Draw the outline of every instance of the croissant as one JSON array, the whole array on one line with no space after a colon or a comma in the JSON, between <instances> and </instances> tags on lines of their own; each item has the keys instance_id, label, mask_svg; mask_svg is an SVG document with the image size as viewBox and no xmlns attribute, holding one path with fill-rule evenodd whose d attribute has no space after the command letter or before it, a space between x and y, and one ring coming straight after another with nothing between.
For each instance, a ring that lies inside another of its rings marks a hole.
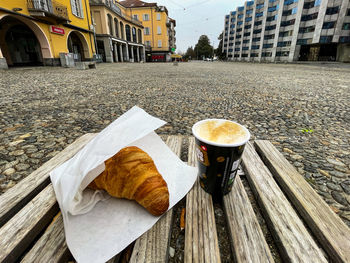
<instances>
[{"instance_id":1,"label":"croissant","mask_svg":"<svg viewBox=\"0 0 350 263\"><path fill-rule=\"evenodd\" d=\"M152 159L147 153L135 146L133 146L124 148L112 157L105 161L105 170L88 185L88 187L94 190L102 189L107 191L112 197L123 198L134 200L149 211L152 215L159 216L165 212L169 206L169 194L167 184L157 169Z\"/></svg>"}]
</instances>

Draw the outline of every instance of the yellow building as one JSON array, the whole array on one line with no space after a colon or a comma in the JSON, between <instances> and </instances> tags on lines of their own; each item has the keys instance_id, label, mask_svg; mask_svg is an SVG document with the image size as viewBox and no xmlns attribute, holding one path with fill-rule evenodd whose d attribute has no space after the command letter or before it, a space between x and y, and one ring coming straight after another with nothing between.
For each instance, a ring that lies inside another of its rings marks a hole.
<instances>
[{"instance_id":1,"label":"yellow building","mask_svg":"<svg viewBox=\"0 0 350 263\"><path fill-rule=\"evenodd\" d=\"M142 21L144 28L144 38L146 49L147 61L172 61L170 56L175 47L175 20L168 17L168 10L163 6L159 6L155 3L148 3L138 0L125 0L118 2L123 6L127 8L127 14L138 20Z\"/></svg>"},{"instance_id":2,"label":"yellow building","mask_svg":"<svg viewBox=\"0 0 350 263\"><path fill-rule=\"evenodd\" d=\"M128 15L125 7L119 4L117 0L90 0L90 6L94 24L94 28L96 35L97 53L102 56L104 62L122 62L126 61L131 62L136 62L145 61L145 49L142 32L143 27L141 22Z\"/></svg>"},{"instance_id":3,"label":"yellow building","mask_svg":"<svg viewBox=\"0 0 350 263\"><path fill-rule=\"evenodd\" d=\"M92 60L95 53L94 37L92 29L92 25L89 2L88 0L12 0L10 1L0 1L0 68L7 68L7 66L40 65L51 65L56 66L61 65L60 60L60 53L72 53L75 61Z\"/></svg>"}]
</instances>

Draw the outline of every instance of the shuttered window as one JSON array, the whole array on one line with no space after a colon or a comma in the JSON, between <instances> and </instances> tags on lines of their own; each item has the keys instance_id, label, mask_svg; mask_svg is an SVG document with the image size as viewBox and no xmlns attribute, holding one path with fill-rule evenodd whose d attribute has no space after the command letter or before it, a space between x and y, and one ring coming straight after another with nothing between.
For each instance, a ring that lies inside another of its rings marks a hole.
<instances>
[{"instance_id":1,"label":"shuttered window","mask_svg":"<svg viewBox=\"0 0 350 263\"><path fill-rule=\"evenodd\" d=\"M83 13L83 9L81 0L71 0L71 2L72 14L78 17L82 18L84 17Z\"/></svg>"}]
</instances>

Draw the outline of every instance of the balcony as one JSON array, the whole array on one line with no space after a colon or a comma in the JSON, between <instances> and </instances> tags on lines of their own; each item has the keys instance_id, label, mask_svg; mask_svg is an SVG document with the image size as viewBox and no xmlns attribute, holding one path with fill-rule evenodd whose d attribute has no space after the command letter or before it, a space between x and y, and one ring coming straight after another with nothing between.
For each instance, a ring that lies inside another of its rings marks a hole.
<instances>
[{"instance_id":1,"label":"balcony","mask_svg":"<svg viewBox=\"0 0 350 263\"><path fill-rule=\"evenodd\" d=\"M27 0L27 7L29 12L31 16L43 18L43 17L47 17L52 18L58 21L59 22L70 22L68 15L67 6L65 6L53 0Z\"/></svg>"},{"instance_id":2,"label":"balcony","mask_svg":"<svg viewBox=\"0 0 350 263\"><path fill-rule=\"evenodd\" d=\"M106 6L112 10L115 13L126 20L127 20L137 25L142 26L142 22L135 18L130 16L123 13L117 3L113 0L91 0L89 1L91 6L96 5L102 5Z\"/></svg>"}]
</instances>

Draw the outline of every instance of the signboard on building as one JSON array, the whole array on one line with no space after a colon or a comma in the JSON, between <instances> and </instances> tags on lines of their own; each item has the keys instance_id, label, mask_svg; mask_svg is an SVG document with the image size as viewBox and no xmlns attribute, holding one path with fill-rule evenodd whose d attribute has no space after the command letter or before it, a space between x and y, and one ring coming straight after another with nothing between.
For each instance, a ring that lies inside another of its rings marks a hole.
<instances>
[{"instance_id":1,"label":"signboard on building","mask_svg":"<svg viewBox=\"0 0 350 263\"><path fill-rule=\"evenodd\" d=\"M50 25L50 32L53 33L61 35L64 35L65 33L65 32L64 28L57 27L52 25Z\"/></svg>"}]
</instances>

